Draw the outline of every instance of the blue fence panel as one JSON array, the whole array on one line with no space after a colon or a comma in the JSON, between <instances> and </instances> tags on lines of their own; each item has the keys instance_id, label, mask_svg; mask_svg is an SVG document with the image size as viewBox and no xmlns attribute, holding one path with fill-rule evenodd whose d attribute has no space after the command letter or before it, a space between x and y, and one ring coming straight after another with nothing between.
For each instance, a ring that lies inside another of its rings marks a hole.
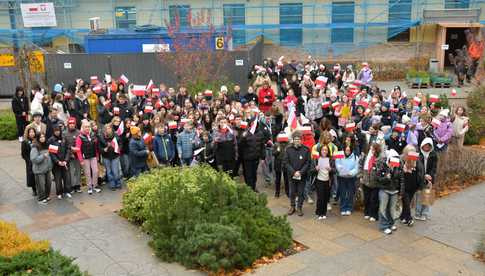
<instances>
[{"instance_id":1,"label":"blue fence panel","mask_svg":"<svg viewBox=\"0 0 485 276\"><path fill-rule=\"evenodd\" d=\"M301 3L281 3L279 8L280 18L280 25L291 24L302 24L302 17L303 7ZM296 28L290 29L284 28L280 28L280 44L284 46L294 46L302 44L303 33L301 28Z\"/></svg>"},{"instance_id":2,"label":"blue fence panel","mask_svg":"<svg viewBox=\"0 0 485 276\"><path fill-rule=\"evenodd\" d=\"M190 10L190 5L170 5L169 8L169 12L170 24L173 25L176 23L176 17L179 16L180 23L180 27L185 27L190 26L191 22L189 22L189 18L188 17Z\"/></svg>"},{"instance_id":3,"label":"blue fence panel","mask_svg":"<svg viewBox=\"0 0 485 276\"><path fill-rule=\"evenodd\" d=\"M411 21L412 4L413 0L389 0L389 6L388 13L389 11L388 20L388 24L394 26L398 25L400 27L394 27L388 26L388 38L395 36L409 29L406 23Z\"/></svg>"},{"instance_id":4,"label":"blue fence panel","mask_svg":"<svg viewBox=\"0 0 485 276\"><path fill-rule=\"evenodd\" d=\"M343 24L354 23L355 4L352 0L348 2L332 2L332 24ZM331 36L331 43L353 43L354 39L354 28L340 28L336 29L332 29Z\"/></svg>"},{"instance_id":5,"label":"blue fence panel","mask_svg":"<svg viewBox=\"0 0 485 276\"><path fill-rule=\"evenodd\" d=\"M245 21L246 15L245 8L245 4L224 4L223 7L224 25L229 25L237 27L245 26L246 22ZM246 45L246 30L234 30L233 28L232 32L233 42L234 46Z\"/></svg>"}]
</instances>

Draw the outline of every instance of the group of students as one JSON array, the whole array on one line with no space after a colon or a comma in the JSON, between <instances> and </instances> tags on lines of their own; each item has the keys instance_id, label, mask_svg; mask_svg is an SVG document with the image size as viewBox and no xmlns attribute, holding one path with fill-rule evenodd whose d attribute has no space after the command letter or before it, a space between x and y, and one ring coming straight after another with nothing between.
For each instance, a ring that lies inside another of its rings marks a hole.
<instances>
[{"instance_id":1,"label":"group of students","mask_svg":"<svg viewBox=\"0 0 485 276\"><path fill-rule=\"evenodd\" d=\"M399 194L403 202L402 222L412 226L414 221L409 209L415 193L432 185L436 178L437 152L446 151L450 141L460 146L469 127L464 107L457 108L451 117L448 109L439 109L434 97L426 97L420 93L411 99L397 86L389 93L372 84L372 70L365 62L357 75L350 65L343 71L337 63L332 70L312 59L304 65L279 58L277 64L267 59L263 65L254 66L249 75L251 85L244 93L238 85L230 88L222 86L219 91L206 90L190 95L185 87L181 86L178 91L163 84L156 87L151 80L148 86L128 85L127 78L99 80L94 75L89 82L79 79L67 86L57 84L49 94L39 87L34 87L29 100L23 88L18 87L11 104L17 120L19 139L22 143L22 156L26 163L27 182L42 205L49 201L52 170L58 198L71 197L73 192L81 192L81 169L85 175L89 193L100 192L99 164L103 164L107 175L104 179L111 189L121 188L124 179L137 176L155 166L189 166L199 163L204 163L238 177L241 167L245 183L255 191L260 164L264 181L268 184L274 181L276 197L280 197L281 187L290 199L289 215L296 213L301 216L304 201L313 202L312 195L316 193L316 214L318 219L325 219L331 198L339 201L341 216L351 215L359 182L364 189L365 217L371 221L378 220L382 230L387 233L394 229L395 207ZM430 207L422 204L417 196L416 219L426 220Z\"/></svg>"}]
</instances>

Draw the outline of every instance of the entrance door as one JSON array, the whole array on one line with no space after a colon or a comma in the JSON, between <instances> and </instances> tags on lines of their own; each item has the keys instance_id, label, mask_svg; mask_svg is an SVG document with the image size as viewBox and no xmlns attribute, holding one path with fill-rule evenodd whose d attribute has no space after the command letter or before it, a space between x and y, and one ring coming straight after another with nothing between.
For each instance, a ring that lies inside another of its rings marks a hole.
<instances>
[{"instance_id":1,"label":"entrance door","mask_svg":"<svg viewBox=\"0 0 485 276\"><path fill-rule=\"evenodd\" d=\"M456 54L455 50L463 48L464 45L466 45L466 41L465 30L469 28L454 28L448 27L446 30L446 45L447 43L449 45L449 49L445 51L445 67L447 67L452 66L448 57L448 54L451 53L454 55Z\"/></svg>"}]
</instances>

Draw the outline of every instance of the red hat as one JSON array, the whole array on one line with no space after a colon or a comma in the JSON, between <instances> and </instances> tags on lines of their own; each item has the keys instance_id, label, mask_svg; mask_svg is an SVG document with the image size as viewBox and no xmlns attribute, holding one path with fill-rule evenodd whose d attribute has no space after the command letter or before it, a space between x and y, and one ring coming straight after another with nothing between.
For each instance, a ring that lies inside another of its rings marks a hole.
<instances>
[{"instance_id":1,"label":"red hat","mask_svg":"<svg viewBox=\"0 0 485 276\"><path fill-rule=\"evenodd\" d=\"M68 122L68 124L76 124L76 118L74 117L69 117Z\"/></svg>"}]
</instances>

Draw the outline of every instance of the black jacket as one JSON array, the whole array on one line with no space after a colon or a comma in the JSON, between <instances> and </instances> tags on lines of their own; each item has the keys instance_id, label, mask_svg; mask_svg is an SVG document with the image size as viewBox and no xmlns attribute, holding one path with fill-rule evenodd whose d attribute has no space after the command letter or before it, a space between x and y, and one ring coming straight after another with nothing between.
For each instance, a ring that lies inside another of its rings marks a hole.
<instances>
[{"instance_id":1,"label":"black jacket","mask_svg":"<svg viewBox=\"0 0 485 276\"><path fill-rule=\"evenodd\" d=\"M245 101L245 103L248 103L252 101L256 103L258 103L257 95L254 93L248 93L243 97Z\"/></svg>"},{"instance_id":2,"label":"black jacket","mask_svg":"<svg viewBox=\"0 0 485 276\"><path fill-rule=\"evenodd\" d=\"M123 104L119 103L116 103L113 107L113 111L115 106L119 108L119 112L118 116L120 117L123 122L126 118L131 118L133 114L133 108L128 105L128 103ZM118 114L115 114L113 115L117 115Z\"/></svg>"},{"instance_id":3,"label":"black jacket","mask_svg":"<svg viewBox=\"0 0 485 276\"><path fill-rule=\"evenodd\" d=\"M300 171L303 180L306 177L309 171L311 162L311 158L309 149L303 145L299 146L298 148L291 144L286 149L286 157L284 163L286 169L289 177L293 177L293 176L296 171Z\"/></svg>"},{"instance_id":4,"label":"black jacket","mask_svg":"<svg viewBox=\"0 0 485 276\"><path fill-rule=\"evenodd\" d=\"M438 159L436 152L432 151L431 151L428 158L427 162L424 161L424 156L421 152L420 155L420 161L422 162L424 170L424 174L426 175L427 174L431 176L432 178L432 182L435 183L436 179L436 175ZM424 165L426 162L426 167L424 167Z\"/></svg>"},{"instance_id":5,"label":"black jacket","mask_svg":"<svg viewBox=\"0 0 485 276\"><path fill-rule=\"evenodd\" d=\"M55 167L59 167L58 162L63 161L67 161L69 160L70 152L65 140L61 137L60 137L53 136L48 139L48 143L49 145L53 145L58 147L58 152L56 153L50 153L50 155L52 162Z\"/></svg>"},{"instance_id":6,"label":"black jacket","mask_svg":"<svg viewBox=\"0 0 485 276\"><path fill-rule=\"evenodd\" d=\"M89 104L87 98L83 100L79 99L81 98L76 97L74 100L74 110L71 110L75 113L73 114L76 118L78 123L78 125L83 118L84 118L83 115L85 114L89 114Z\"/></svg>"},{"instance_id":7,"label":"black jacket","mask_svg":"<svg viewBox=\"0 0 485 276\"><path fill-rule=\"evenodd\" d=\"M27 114L29 111L29 106L28 101L26 96L18 97L19 96L14 96L12 99L11 106L12 104L12 110L16 117L22 117L22 113L24 112Z\"/></svg>"},{"instance_id":8,"label":"black jacket","mask_svg":"<svg viewBox=\"0 0 485 276\"><path fill-rule=\"evenodd\" d=\"M282 170L283 168L283 164L286 157L285 158L286 153L286 149L289 143L283 142L284 143L276 142L273 147L274 165L275 170Z\"/></svg>"},{"instance_id":9,"label":"black jacket","mask_svg":"<svg viewBox=\"0 0 485 276\"><path fill-rule=\"evenodd\" d=\"M265 145L269 138L267 134L266 135L260 123L256 130L252 135L250 131L244 132L241 137L241 144L240 142L242 157L243 160L257 160L261 159L261 160L265 158Z\"/></svg>"},{"instance_id":10,"label":"black jacket","mask_svg":"<svg viewBox=\"0 0 485 276\"><path fill-rule=\"evenodd\" d=\"M404 190L407 191L414 191L423 189L425 187L424 182L425 184L424 175L424 166L421 160L417 160L415 169L413 169L411 173L405 173L403 170L403 180Z\"/></svg>"},{"instance_id":11,"label":"black jacket","mask_svg":"<svg viewBox=\"0 0 485 276\"><path fill-rule=\"evenodd\" d=\"M111 160L115 159L119 157L119 153L116 152L115 153L115 149L112 144L113 139L115 139L118 144L119 149L118 152L121 148L121 143L119 137L117 137L115 133L113 137L107 137L104 135L100 135L99 140L99 151L104 159ZM107 148L107 151L104 150Z\"/></svg>"},{"instance_id":12,"label":"black jacket","mask_svg":"<svg viewBox=\"0 0 485 276\"><path fill-rule=\"evenodd\" d=\"M392 191L396 191L401 192L403 185L402 187L403 180L402 169L399 167L392 168L388 166L386 158L381 158L377 160L377 161L375 170L372 170L371 174L374 174L370 177L376 180L377 187L383 190Z\"/></svg>"}]
</instances>

